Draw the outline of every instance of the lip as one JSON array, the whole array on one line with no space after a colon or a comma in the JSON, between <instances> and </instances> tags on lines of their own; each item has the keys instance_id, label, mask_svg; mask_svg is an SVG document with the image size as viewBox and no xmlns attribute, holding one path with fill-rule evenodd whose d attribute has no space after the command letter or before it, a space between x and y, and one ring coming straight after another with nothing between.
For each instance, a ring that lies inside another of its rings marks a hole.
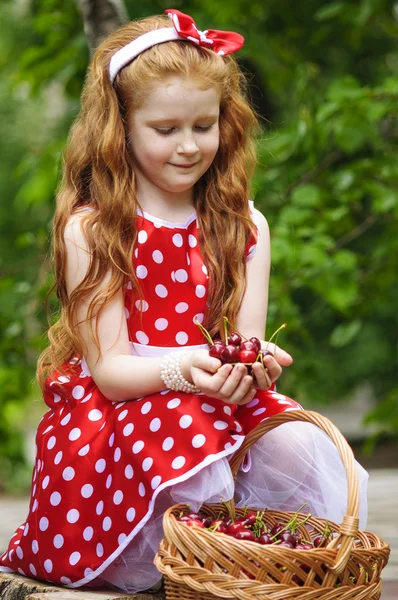
<instances>
[{"instance_id":1,"label":"lip","mask_svg":"<svg viewBox=\"0 0 398 600\"><path fill-rule=\"evenodd\" d=\"M184 164L179 165L171 163L170 163L172 166L184 168L189 168L194 166L198 163Z\"/></svg>"}]
</instances>

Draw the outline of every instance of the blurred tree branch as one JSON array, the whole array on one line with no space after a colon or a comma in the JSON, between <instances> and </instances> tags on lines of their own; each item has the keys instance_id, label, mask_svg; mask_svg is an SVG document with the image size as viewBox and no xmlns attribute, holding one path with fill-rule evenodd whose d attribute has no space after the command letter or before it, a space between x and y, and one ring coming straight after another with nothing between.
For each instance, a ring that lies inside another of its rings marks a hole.
<instances>
[{"instance_id":1,"label":"blurred tree branch","mask_svg":"<svg viewBox=\"0 0 398 600\"><path fill-rule=\"evenodd\" d=\"M114 30L128 21L129 19L126 7L123 0L76 0L82 15L84 23L84 30L91 55L96 47Z\"/></svg>"}]
</instances>

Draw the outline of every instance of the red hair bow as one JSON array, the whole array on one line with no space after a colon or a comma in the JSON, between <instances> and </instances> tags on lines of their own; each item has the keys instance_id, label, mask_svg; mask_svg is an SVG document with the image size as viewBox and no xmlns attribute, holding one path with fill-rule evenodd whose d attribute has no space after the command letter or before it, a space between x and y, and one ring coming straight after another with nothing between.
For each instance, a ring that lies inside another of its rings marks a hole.
<instances>
[{"instance_id":1,"label":"red hair bow","mask_svg":"<svg viewBox=\"0 0 398 600\"><path fill-rule=\"evenodd\" d=\"M219 55L226 55L241 49L244 43L244 37L237 33L228 31L211 30L199 31L192 17L177 10L173 9L167 9L164 11L172 20L175 28L179 35L194 43L211 49Z\"/></svg>"}]
</instances>

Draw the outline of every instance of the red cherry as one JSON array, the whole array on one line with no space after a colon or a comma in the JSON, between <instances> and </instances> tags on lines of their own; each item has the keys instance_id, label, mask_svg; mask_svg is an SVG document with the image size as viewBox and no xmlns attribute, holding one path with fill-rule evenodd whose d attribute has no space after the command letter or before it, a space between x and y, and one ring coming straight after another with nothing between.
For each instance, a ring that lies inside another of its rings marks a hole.
<instances>
[{"instance_id":1,"label":"red cherry","mask_svg":"<svg viewBox=\"0 0 398 600\"><path fill-rule=\"evenodd\" d=\"M279 542L278 547L284 547L293 549L294 547L291 543L287 542L284 542L284 541L280 543Z\"/></svg>"},{"instance_id":2,"label":"red cherry","mask_svg":"<svg viewBox=\"0 0 398 600\"><path fill-rule=\"evenodd\" d=\"M261 348L261 343L259 339L255 337L251 337L249 341L249 342L253 343L256 347L257 351L257 353L260 352Z\"/></svg>"},{"instance_id":3,"label":"red cherry","mask_svg":"<svg viewBox=\"0 0 398 600\"><path fill-rule=\"evenodd\" d=\"M227 533L227 527L224 522L220 519L215 519L217 520L213 520L210 527L215 531L222 533Z\"/></svg>"},{"instance_id":4,"label":"red cherry","mask_svg":"<svg viewBox=\"0 0 398 600\"><path fill-rule=\"evenodd\" d=\"M222 350L221 354L221 358L222 362L227 363L232 363L239 362L239 351L237 347L231 344L229 345L228 345Z\"/></svg>"},{"instance_id":5,"label":"red cherry","mask_svg":"<svg viewBox=\"0 0 398 600\"><path fill-rule=\"evenodd\" d=\"M180 516L179 517L178 515L177 520L181 522L186 522L190 520L191 520L189 516L187 515L189 514L185 514Z\"/></svg>"},{"instance_id":6,"label":"red cherry","mask_svg":"<svg viewBox=\"0 0 398 600\"><path fill-rule=\"evenodd\" d=\"M212 522L212 518L209 516L205 517L203 517L202 520L204 527L210 527Z\"/></svg>"},{"instance_id":7,"label":"red cherry","mask_svg":"<svg viewBox=\"0 0 398 600\"><path fill-rule=\"evenodd\" d=\"M272 528L271 531L272 535L274 536L278 533L283 529L284 529L285 525L283 523L277 522L276 522Z\"/></svg>"},{"instance_id":8,"label":"red cherry","mask_svg":"<svg viewBox=\"0 0 398 600\"><path fill-rule=\"evenodd\" d=\"M271 539L271 535L267 533L262 533L258 539L257 540L259 544L264 545L269 545L273 544L273 540Z\"/></svg>"},{"instance_id":9,"label":"red cherry","mask_svg":"<svg viewBox=\"0 0 398 600\"><path fill-rule=\"evenodd\" d=\"M311 544L305 543L303 544L298 544L296 545L296 549L303 550L309 550L313 549L313 545L312 547Z\"/></svg>"},{"instance_id":10,"label":"red cherry","mask_svg":"<svg viewBox=\"0 0 398 600\"><path fill-rule=\"evenodd\" d=\"M250 541L256 541L256 538L252 530L246 529L247 530L238 531L235 536L236 539Z\"/></svg>"},{"instance_id":11,"label":"red cherry","mask_svg":"<svg viewBox=\"0 0 398 600\"><path fill-rule=\"evenodd\" d=\"M186 515L192 519L197 519L201 520L202 518L202 517L199 513L191 512Z\"/></svg>"},{"instance_id":12,"label":"red cherry","mask_svg":"<svg viewBox=\"0 0 398 600\"><path fill-rule=\"evenodd\" d=\"M242 517L243 522L247 525L250 525L255 523L257 519L257 513L253 511L248 511L244 517Z\"/></svg>"},{"instance_id":13,"label":"red cherry","mask_svg":"<svg viewBox=\"0 0 398 600\"><path fill-rule=\"evenodd\" d=\"M249 578L249 579L253 579L251 580L255 579L254 575L253 575L246 570L242 568L242 572L246 574Z\"/></svg>"},{"instance_id":14,"label":"red cherry","mask_svg":"<svg viewBox=\"0 0 398 600\"><path fill-rule=\"evenodd\" d=\"M240 531L244 531L244 523L241 521L235 521L235 522L229 525L227 533L230 535L236 536L236 534Z\"/></svg>"},{"instance_id":15,"label":"red cherry","mask_svg":"<svg viewBox=\"0 0 398 600\"><path fill-rule=\"evenodd\" d=\"M239 361L243 363L251 363L255 362L257 357L257 353L254 351L240 350L239 355Z\"/></svg>"},{"instance_id":16,"label":"red cherry","mask_svg":"<svg viewBox=\"0 0 398 600\"><path fill-rule=\"evenodd\" d=\"M188 521L186 521L186 525L191 526L196 526L200 528L204 528L204 525L202 521L198 519L191 519Z\"/></svg>"},{"instance_id":17,"label":"red cherry","mask_svg":"<svg viewBox=\"0 0 398 600\"><path fill-rule=\"evenodd\" d=\"M228 344L232 344L233 345L238 346L241 344L242 340L241 336L235 332L234 332L232 333L231 333L227 340Z\"/></svg>"},{"instance_id":18,"label":"red cherry","mask_svg":"<svg viewBox=\"0 0 398 600\"><path fill-rule=\"evenodd\" d=\"M322 536L318 536L313 540L314 546L315 547L325 547L327 546L328 540L326 539Z\"/></svg>"},{"instance_id":19,"label":"red cherry","mask_svg":"<svg viewBox=\"0 0 398 600\"><path fill-rule=\"evenodd\" d=\"M217 339L212 342L216 345L218 345L224 348L226 345L226 344L223 340L219 339Z\"/></svg>"},{"instance_id":20,"label":"red cherry","mask_svg":"<svg viewBox=\"0 0 398 600\"><path fill-rule=\"evenodd\" d=\"M261 350L261 353L263 357L264 358L269 355L274 356L271 351L265 350Z\"/></svg>"},{"instance_id":21,"label":"red cherry","mask_svg":"<svg viewBox=\"0 0 398 600\"><path fill-rule=\"evenodd\" d=\"M280 533L278 537L284 542L286 542L292 545L293 548L294 546L295 548L296 544L295 540L292 534L286 531L285 531L281 533Z\"/></svg>"},{"instance_id":22,"label":"red cherry","mask_svg":"<svg viewBox=\"0 0 398 600\"><path fill-rule=\"evenodd\" d=\"M298 532L296 532L292 534L292 535L295 541L296 545L301 544L302 539L300 533Z\"/></svg>"},{"instance_id":23,"label":"red cherry","mask_svg":"<svg viewBox=\"0 0 398 600\"><path fill-rule=\"evenodd\" d=\"M221 354L223 350L224 347L218 344L214 344L210 349L209 352L209 356L221 360Z\"/></svg>"},{"instance_id":24,"label":"red cherry","mask_svg":"<svg viewBox=\"0 0 398 600\"><path fill-rule=\"evenodd\" d=\"M258 354L257 345L250 341L245 341L240 345L240 349L241 351L243 350L252 351L256 352L256 356Z\"/></svg>"}]
</instances>

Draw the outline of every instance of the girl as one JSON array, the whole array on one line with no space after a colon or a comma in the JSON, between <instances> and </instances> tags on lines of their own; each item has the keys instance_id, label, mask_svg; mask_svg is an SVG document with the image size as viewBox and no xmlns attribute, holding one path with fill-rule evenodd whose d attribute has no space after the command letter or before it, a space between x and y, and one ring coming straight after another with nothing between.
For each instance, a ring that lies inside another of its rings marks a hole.
<instances>
[{"instance_id":1,"label":"girl","mask_svg":"<svg viewBox=\"0 0 398 600\"><path fill-rule=\"evenodd\" d=\"M245 336L261 338L265 329L270 255L267 221L248 199L250 178L254 168L254 137L259 124L245 97L243 77L232 55L244 44L240 34L211 30L200 32L190 17L170 8L166 14L128 23L106 39L95 52L82 97L81 113L72 128L54 220L54 249L57 293L61 303L61 317L49 330L50 347L39 357L37 375L48 409L39 425L30 504L26 522L18 528L0 561L1 571L12 571L72 587L109 585L133 593L156 585L161 578L152 562L162 535L162 517L166 508L177 502L189 503L195 511L205 502L235 497L238 506L267 507L296 510L304 501L314 514L339 521L345 513L347 492L344 470L332 442L314 426L296 423L279 427L254 445L240 470L235 489L228 461L252 428L277 412L301 408L296 402L267 388L293 360L282 350L266 358L268 380L258 363L250 377L244 365L225 365L211 356L196 320L205 325L213 337L221 333L225 314ZM366 522L366 472L358 466L361 482L361 525Z\"/></svg>"}]
</instances>

